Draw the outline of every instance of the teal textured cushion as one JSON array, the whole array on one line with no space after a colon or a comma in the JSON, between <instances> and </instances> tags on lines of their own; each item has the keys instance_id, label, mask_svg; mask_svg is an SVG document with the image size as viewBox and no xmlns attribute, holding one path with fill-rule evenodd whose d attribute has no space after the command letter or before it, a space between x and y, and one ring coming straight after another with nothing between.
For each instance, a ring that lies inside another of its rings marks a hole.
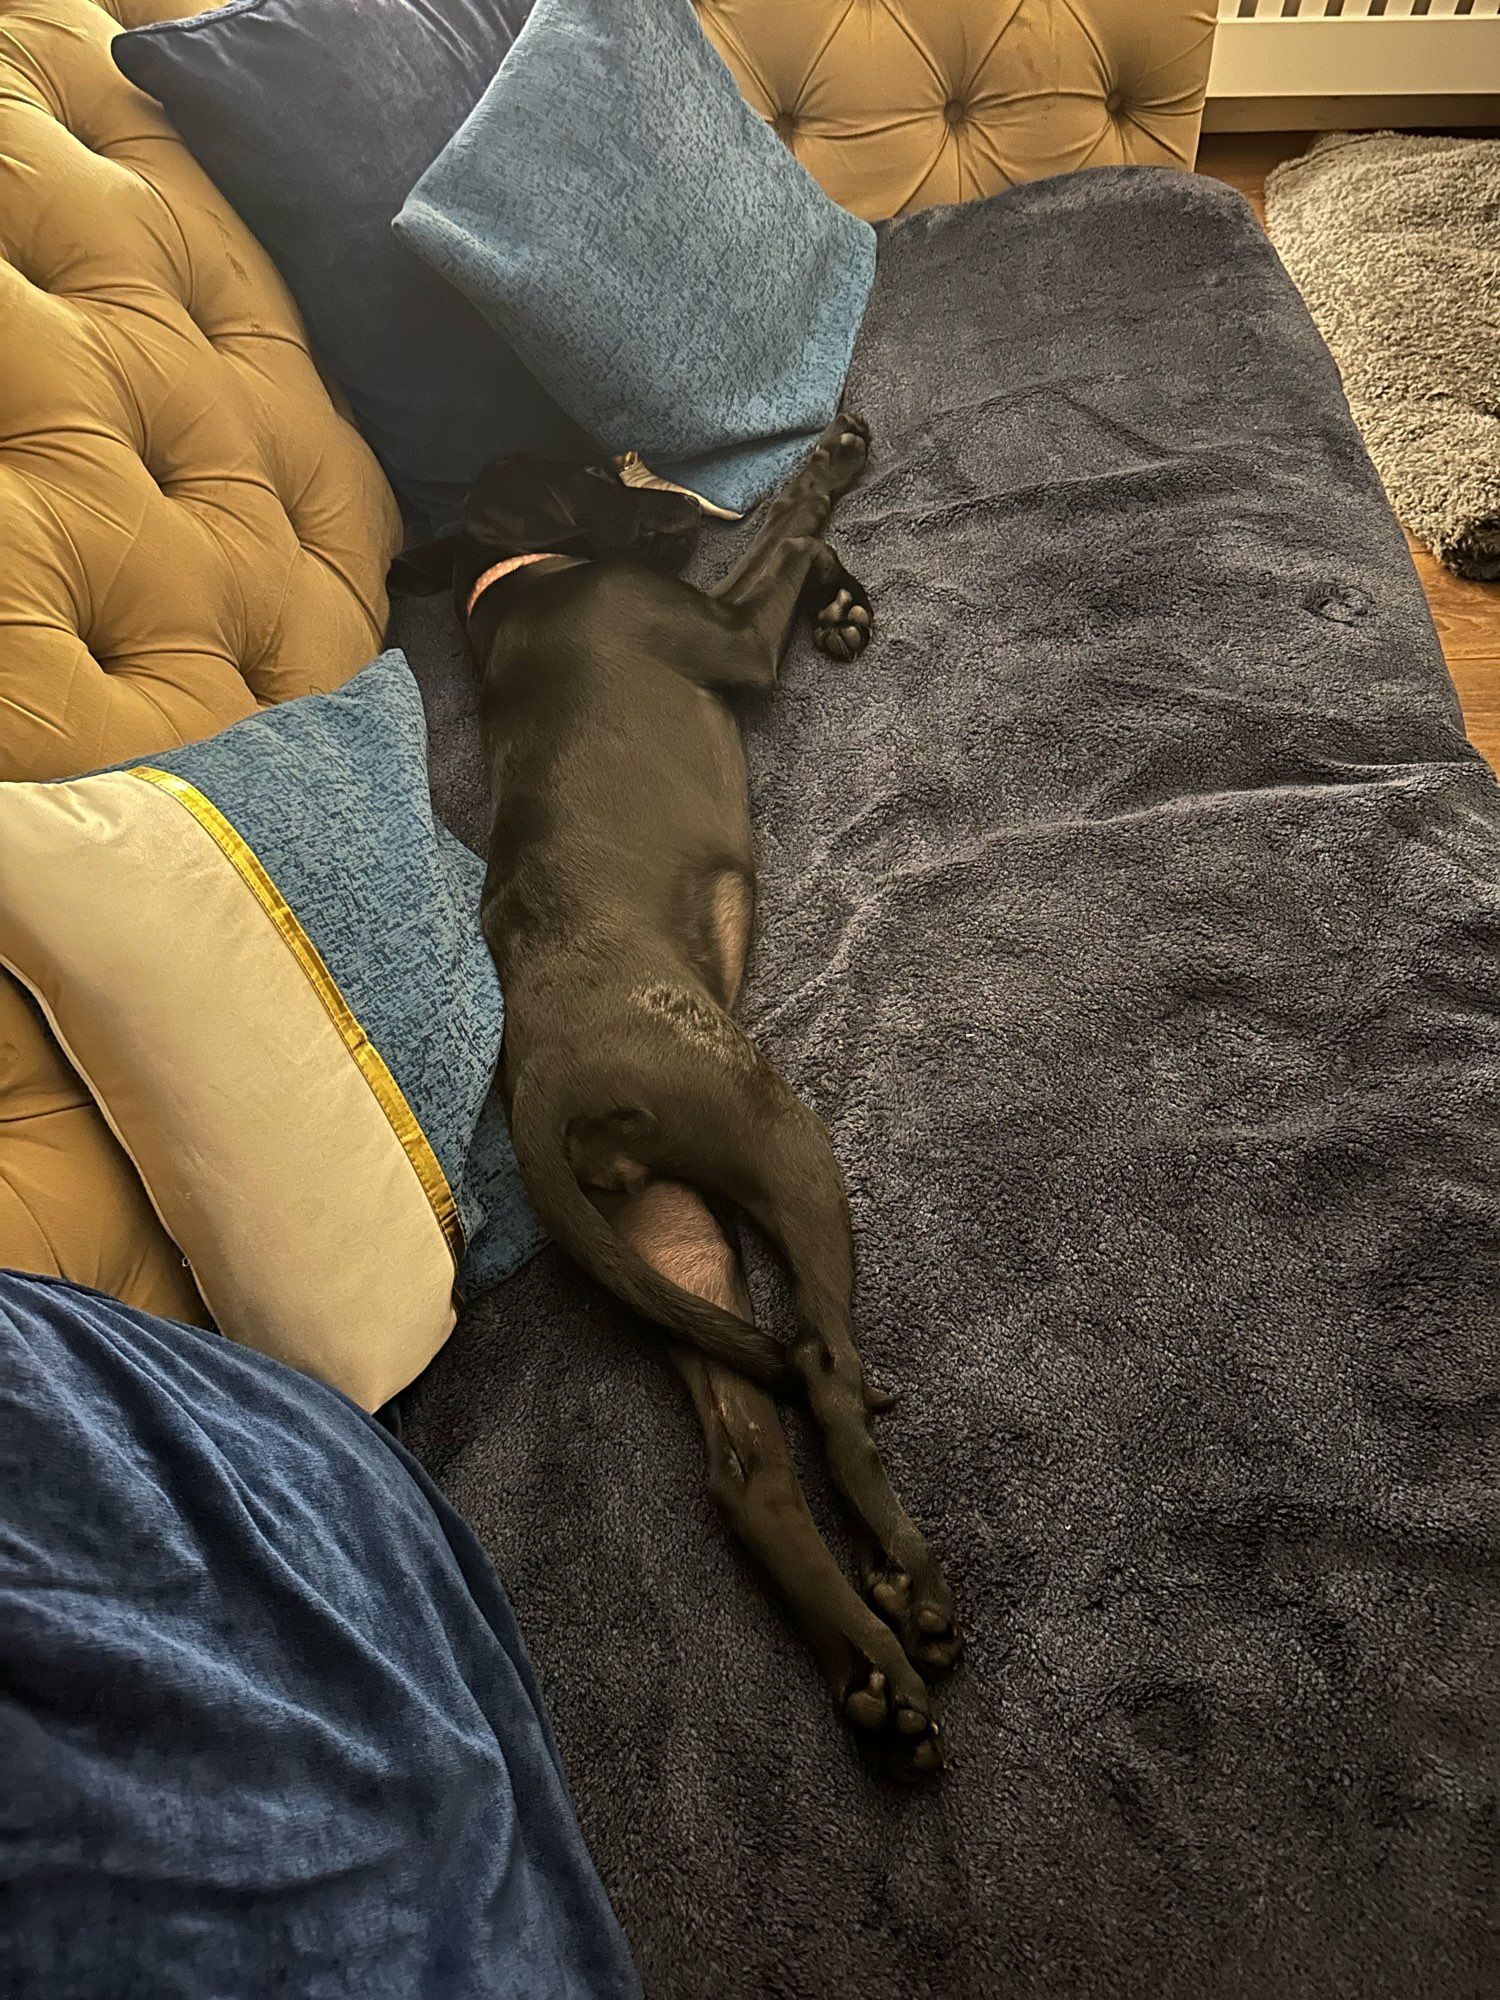
<instances>
[{"instance_id":1,"label":"teal textured cushion","mask_svg":"<svg viewBox=\"0 0 1500 2000\"><path fill-rule=\"evenodd\" d=\"M524 1197L494 1083L503 1030L503 1005L494 966L479 925L484 863L435 821L428 790L426 725L419 691L402 652L392 649L333 692L275 706L212 738L152 758L153 766L181 777L209 798L251 848L317 950L352 1012L384 1060L433 1149L457 1203L466 1243L461 1282L474 1289L511 1273L543 1240Z\"/></svg>"},{"instance_id":2,"label":"teal textured cushion","mask_svg":"<svg viewBox=\"0 0 1500 2000\"><path fill-rule=\"evenodd\" d=\"M492 84L404 203L395 232L478 305L567 412L614 452L638 451L651 468L735 512L745 509L787 475L834 412L875 269L875 232L829 200L748 105L698 25L689 0L538 0Z\"/></svg>"}]
</instances>

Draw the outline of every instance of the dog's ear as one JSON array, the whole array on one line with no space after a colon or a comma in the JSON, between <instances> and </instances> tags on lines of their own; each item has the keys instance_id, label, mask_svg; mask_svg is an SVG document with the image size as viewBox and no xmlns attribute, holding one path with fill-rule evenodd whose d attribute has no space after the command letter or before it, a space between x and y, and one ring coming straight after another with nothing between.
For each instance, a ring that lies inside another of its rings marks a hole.
<instances>
[{"instance_id":1,"label":"dog's ear","mask_svg":"<svg viewBox=\"0 0 1500 2000\"><path fill-rule=\"evenodd\" d=\"M427 542L414 545L398 554L393 560L387 573L386 584L388 594L393 597L433 594L452 587L456 562L464 539L459 533L452 533Z\"/></svg>"},{"instance_id":2,"label":"dog's ear","mask_svg":"<svg viewBox=\"0 0 1500 2000\"><path fill-rule=\"evenodd\" d=\"M694 501L678 494L626 485L613 465L576 465L513 454L488 466L468 493L463 510L463 529L480 546L504 555L553 552L597 558L622 557L670 572L683 568L696 542L702 514Z\"/></svg>"},{"instance_id":3,"label":"dog's ear","mask_svg":"<svg viewBox=\"0 0 1500 2000\"><path fill-rule=\"evenodd\" d=\"M587 535L586 522L595 475L586 468L524 454L510 454L487 465L469 490L462 511L462 530L484 549L506 555L579 551Z\"/></svg>"}]
</instances>

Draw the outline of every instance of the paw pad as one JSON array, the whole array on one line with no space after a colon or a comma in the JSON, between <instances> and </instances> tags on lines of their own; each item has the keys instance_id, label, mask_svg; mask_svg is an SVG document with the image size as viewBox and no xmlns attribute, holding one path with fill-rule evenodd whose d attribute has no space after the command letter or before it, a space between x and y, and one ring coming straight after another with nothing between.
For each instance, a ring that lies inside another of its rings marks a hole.
<instances>
[{"instance_id":1,"label":"paw pad","mask_svg":"<svg viewBox=\"0 0 1500 2000\"><path fill-rule=\"evenodd\" d=\"M885 1766L890 1775L905 1782L916 1782L937 1775L945 1765L939 1725L918 1682L915 1692L894 1692L886 1674L874 1665L868 1666L844 1699L845 1714L869 1749Z\"/></svg>"},{"instance_id":2,"label":"paw pad","mask_svg":"<svg viewBox=\"0 0 1500 2000\"><path fill-rule=\"evenodd\" d=\"M920 1584L904 1571L890 1566L868 1576L865 1587L868 1600L901 1640L903 1650L914 1667L925 1677L932 1680L952 1669L960 1658L963 1644L950 1593L939 1575Z\"/></svg>"},{"instance_id":3,"label":"paw pad","mask_svg":"<svg viewBox=\"0 0 1500 2000\"><path fill-rule=\"evenodd\" d=\"M868 604L861 601L847 588L841 588L831 602L818 611L815 622L815 642L823 652L836 659L847 661L854 659L867 646L873 630L873 614Z\"/></svg>"}]
</instances>

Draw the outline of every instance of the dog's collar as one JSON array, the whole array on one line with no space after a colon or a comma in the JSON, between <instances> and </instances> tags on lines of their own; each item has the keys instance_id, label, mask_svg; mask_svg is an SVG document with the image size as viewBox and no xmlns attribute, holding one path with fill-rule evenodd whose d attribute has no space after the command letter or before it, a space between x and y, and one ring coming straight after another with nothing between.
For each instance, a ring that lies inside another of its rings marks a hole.
<instances>
[{"instance_id":1,"label":"dog's collar","mask_svg":"<svg viewBox=\"0 0 1500 2000\"><path fill-rule=\"evenodd\" d=\"M504 560L485 570L474 583L466 603L465 616L471 616L480 597L499 580L525 566L546 561L574 562L579 559L556 553L543 551L518 555Z\"/></svg>"}]
</instances>

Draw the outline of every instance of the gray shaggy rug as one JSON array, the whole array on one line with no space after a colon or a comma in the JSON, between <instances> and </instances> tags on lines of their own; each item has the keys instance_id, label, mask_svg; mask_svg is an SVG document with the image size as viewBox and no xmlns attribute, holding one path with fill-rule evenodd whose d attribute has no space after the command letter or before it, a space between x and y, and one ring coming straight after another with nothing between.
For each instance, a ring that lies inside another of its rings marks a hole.
<instances>
[{"instance_id":1,"label":"gray shaggy rug","mask_svg":"<svg viewBox=\"0 0 1500 2000\"><path fill-rule=\"evenodd\" d=\"M1340 367L1350 407L1398 515L1444 564L1465 577L1500 578L1500 141L1381 134L1327 137L1271 174L1266 187L1267 229Z\"/></svg>"}]
</instances>

